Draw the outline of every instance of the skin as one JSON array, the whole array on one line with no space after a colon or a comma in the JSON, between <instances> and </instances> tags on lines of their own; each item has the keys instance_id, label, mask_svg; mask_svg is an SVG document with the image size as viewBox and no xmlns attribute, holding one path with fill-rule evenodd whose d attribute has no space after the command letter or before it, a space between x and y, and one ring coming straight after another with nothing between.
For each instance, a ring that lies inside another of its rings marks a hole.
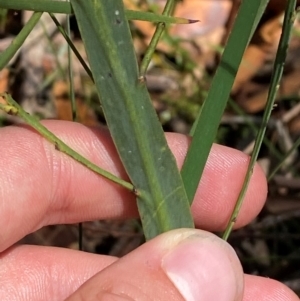
<instances>
[{"instance_id":1,"label":"skin","mask_svg":"<svg viewBox=\"0 0 300 301\"><path fill-rule=\"evenodd\" d=\"M201 295L194 300L210 300L217 290L222 296L231 296L228 300L259 301L288 301L300 300L291 290L282 284L271 279L243 274L240 264L234 252L228 244L204 230L181 229L162 234L121 259L113 257L85 253L73 250L36 246L14 246L12 245L27 234L49 224L72 223L96 219L128 218L138 216L134 198L130 193L93 173L58 151L34 131L25 126L0 128L1 161L6 163L0 165L0 250L0 300L32 300L114 300L184 300L168 272L181 271L182 275L188 274L193 265L184 254L194 254L199 257L199 270L207 271L206 278L209 282L200 279L197 286ZM249 158L241 152L214 144L191 210L197 227L209 231L223 230L229 217L242 184ZM69 145L100 166L126 179L126 174L122 167L108 133L105 129L88 128L78 124L59 121L45 121L45 125ZM260 167L256 166L244 203L235 227L242 227L251 221L260 211L266 198L267 188L265 177ZM189 142L188 137L178 134L167 134L167 139L180 168L182 164ZM217 273L210 266L214 260L217 265L220 275L227 275L232 281L224 281L225 277L216 278ZM206 260L207 256L211 256L211 260ZM218 290L215 281L219 281Z\"/></svg>"}]
</instances>

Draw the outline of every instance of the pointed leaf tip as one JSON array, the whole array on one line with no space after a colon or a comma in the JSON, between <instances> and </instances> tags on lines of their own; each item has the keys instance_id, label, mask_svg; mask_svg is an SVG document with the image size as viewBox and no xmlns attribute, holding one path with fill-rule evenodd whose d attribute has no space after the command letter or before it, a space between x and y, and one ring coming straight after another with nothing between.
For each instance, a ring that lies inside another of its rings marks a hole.
<instances>
[{"instance_id":1,"label":"pointed leaf tip","mask_svg":"<svg viewBox=\"0 0 300 301\"><path fill-rule=\"evenodd\" d=\"M188 19L189 24L200 22L200 20L194 20Z\"/></svg>"}]
</instances>

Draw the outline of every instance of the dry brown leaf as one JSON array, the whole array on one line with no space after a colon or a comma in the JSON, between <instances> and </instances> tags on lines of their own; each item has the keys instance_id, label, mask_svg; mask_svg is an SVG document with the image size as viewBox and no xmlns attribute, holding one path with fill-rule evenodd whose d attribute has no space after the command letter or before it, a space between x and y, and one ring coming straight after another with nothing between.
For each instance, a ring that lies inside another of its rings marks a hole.
<instances>
[{"instance_id":1,"label":"dry brown leaf","mask_svg":"<svg viewBox=\"0 0 300 301\"><path fill-rule=\"evenodd\" d=\"M6 91L8 91L9 87L9 77L10 73L8 68L5 68L0 71L0 93L2 93Z\"/></svg>"}]
</instances>

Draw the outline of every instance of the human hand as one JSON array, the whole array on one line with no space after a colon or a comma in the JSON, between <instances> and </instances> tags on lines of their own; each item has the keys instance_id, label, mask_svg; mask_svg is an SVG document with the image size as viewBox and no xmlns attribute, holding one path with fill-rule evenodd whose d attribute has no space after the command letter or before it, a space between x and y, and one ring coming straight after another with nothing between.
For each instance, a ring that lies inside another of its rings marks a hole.
<instances>
[{"instance_id":1,"label":"human hand","mask_svg":"<svg viewBox=\"0 0 300 301\"><path fill-rule=\"evenodd\" d=\"M114 257L97 255L66 249L36 246L11 246L27 234L49 224L74 223L87 220L136 217L138 215L134 197L130 193L95 174L60 152L33 130L26 127L7 127L0 130L0 143L2 152L0 170L0 229L2 229L0 236L1 265L0 274L0 300L7 301L74 300L199 300L288 301L299 300L295 294L282 284L273 280L256 276L244 275L236 255L229 245L212 234L201 230L181 229L162 234L120 259ZM214 145L192 207L193 214L197 227L212 231L223 230L232 210L243 181L249 158L238 151L225 147ZM87 128L79 124L59 121L44 121L46 126L79 152L100 166L125 179L126 176L107 131ZM240 227L250 222L262 208L267 192L266 180L260 168L256 166L242 209L235 226ZM177 134L167 134L168 143L181 167L189 142L187 137Z\"/></svg>"}]
</instances>

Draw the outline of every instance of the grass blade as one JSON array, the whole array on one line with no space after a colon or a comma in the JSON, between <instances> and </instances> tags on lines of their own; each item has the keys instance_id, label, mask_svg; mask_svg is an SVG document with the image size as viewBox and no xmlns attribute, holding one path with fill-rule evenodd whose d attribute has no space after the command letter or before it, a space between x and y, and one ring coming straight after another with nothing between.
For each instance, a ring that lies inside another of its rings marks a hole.
<instances>
[{"instance_id":1,"label":"grass blade","mask_svg":"<svg viewBox=\"0 0 300 301\"><path fill-rule=\"evenodd\" d=\"M32 0L28 1L20 0L0 0L0 7L5 9L24 10L39 12L58 13L69 14L73 14L74 12L70 3L68 2L53 0ZM197 22L197 20L190 20L185 18L181 18L162 15L157 14L149 12L138 11L130 10L125 10L126 18L129 20L135 20L146 21L155 23L162 22L166 24L188 24Z\"/></svg>"},{"instance_id":2,"label":"grass blade","mask_svg":"<svg viewBox=\"0 0 300 301\"><path fill-rule=\"evenodd\" d=\"M226 106L229 95L239 66L244 52L263 12L269 0L243 0L241 4L233 29L230 35L220 63L212 82L207 98L204 103L200 113L193 127L192 134L193 138L186 157L181 173L185 187L190 203L192 202L205 166L206 161L215 138L222 115Z\"/></svg>"},{"instance_id":3,"label":"grass blade","mask_svg":"<svg viewBox=\"0 0 300 301\"><path fill-rule=\"evenodd\" d=\"M187 198L181 178L174 158L167 145L164 134L150 99L145 83L138 80L138 69L130 32L123 5L122 0L106 1L89 1L71 0L71 1L87 53L94 79L101 101L102 108L114 142L127 172L136 190L138 206L146 238L149 239L161 233L175 228L188 227L194 227Z\"/></svg>"}]
</instances>

